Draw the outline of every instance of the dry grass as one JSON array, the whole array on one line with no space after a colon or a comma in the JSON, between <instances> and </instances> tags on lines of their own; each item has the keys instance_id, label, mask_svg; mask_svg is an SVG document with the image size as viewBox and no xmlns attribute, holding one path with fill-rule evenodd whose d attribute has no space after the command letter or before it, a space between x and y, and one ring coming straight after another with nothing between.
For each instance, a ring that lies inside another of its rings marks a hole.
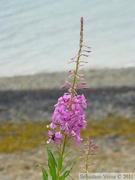
<instances>
[{"instance_id":1,"label":"dry grass","mask_svg":"<svg viewBox=\"0 0 135 180\"><path fill-rule=\"evenodd\" d=\"M42 145L45 143L47 135L47 130L46 126L49 122L38 122L20 123L2 122L0 126L0 152L9 153L26 150L32 149ZM128 119L123 118L121 117L109 116L101 120L88 120L88 125L86 130L82 132L82 136L85 137L89 134L94 138L94 137L98 138L99 137L107 137L111 136L116 137L121 137L129 141L129 143L135 143L135 122Z\"/></svg>"}]
</instances>

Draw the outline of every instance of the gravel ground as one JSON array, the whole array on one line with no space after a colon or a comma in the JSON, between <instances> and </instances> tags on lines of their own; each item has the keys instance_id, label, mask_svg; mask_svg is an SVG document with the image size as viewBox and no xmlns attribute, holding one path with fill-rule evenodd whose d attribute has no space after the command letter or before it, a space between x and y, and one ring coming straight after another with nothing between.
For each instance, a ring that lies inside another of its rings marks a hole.
<instances>
[{"instance_id":1,"label":"gravel ground","mask_svg":"<svg viewBox=\"0 0 135 180\"><path fill-rule=\"evenodd\" d=\"M134 157L135 146L127 144L129 143L125 141L124 142L121 138L116 138L112 137L108 138L105 138L93 140L98 144L99 148L96 155L90 160L95 165L90 166L89 172L95 173L93 172L102 173L106 172L109 173L114 173L118 172L127 173L131 173L135 172L135 155ZM5 154L1 154L0 157L0 179L3 180L31 180L42 179L40 169L35 167L37 164L41 164L45 166L47 165L47 160L46 151L45 153L44 147L41 147L37 149L33 149L32 151L25 151L21 153ZM84 173L83 169L84 170L81 166L83 163L79 159L75 167L72 172L72 176L74 180L78 180L78 173L80 172ZM78 147L77 147L73 145L68 148L69 152L70 150L74 150L72 155L71 153L70 157L65 161L67 161L71 159L76 155L78 151Z\"/></svg>"}]
</instances>

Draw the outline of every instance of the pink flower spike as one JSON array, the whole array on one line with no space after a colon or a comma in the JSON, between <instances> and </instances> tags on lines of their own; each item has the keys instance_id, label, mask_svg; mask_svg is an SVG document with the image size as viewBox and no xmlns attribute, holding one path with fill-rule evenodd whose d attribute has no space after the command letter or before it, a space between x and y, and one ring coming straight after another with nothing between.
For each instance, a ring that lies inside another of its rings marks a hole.
<instances>
[{"instance_id":1,"label":"pink flower spike","mask_svg":"<svg viewBox=\"0 0 135 180\"><path fill-rule=\"evenodd\" d=\"M90 53L92 51L86 50L82 50L82 52L85 52Z\"/></svg>"},{"instance_id":2,"label":"pink flower spike","mask_svg":"<svg viewBox=\"0 0 135 180\"><path fill-rule=\"evenodd\" d=\"M70 59L73 60L76 58L77 58L78 55L77 55L72 58Z\"/></svg>"},{"instance_id":3,"label":"pink flower spike","mask_svg":"<svg viewBox=\"0 0 135 180\"><path fill-rule=\"evenodd\" d=\"M84 89L88 89L90 87L86 86L84 87L82 88Z\"/></svg>"},{"instance_id":4,"label":"pink flower spike","mask_svg":"<svg viewBox=\"0 0 135 180\"><path fill-rule=\"evenodd\" d=\"M80 63L89 63L86 61L80 61Z\"/></svg>"},{"instance_id":5,"label":"pink flower spike","mask_svg":"<svg viewBox=\"0 0 135 180\"><path fill-rule=\"evenodd\" d=\"M54 142L60 144L61 143L62 135L60 132L57 132L53 134L50 130L48 132L49 138L47 142L47 143Z\"/></svg>"},{"instance_id":6,"label":"pink flower spike","mask_svg":"<svg viewBox=\"0 0 135 180\"><path fill-rule=\"evenodd\" d=\"M85 65L83 64L79 64L79 68L82 69L82 67Z\"/></svg>"},{"instance_id":7,"label":"pink flower spike","mask_svg":"<svg viewBox=\"0 0 135 180\"><path fill-rule=\"evenodd\" d=\"M75 74L71 74L70 76L69 74L69 79L71 79L74 75Z\"/></svg>"},{"instance_id":8,"label":"pink flower spike","mask_svg":"<svg viewBox=\"0 0 135 180\"><path fill-rule=\"evenodd\" d=\"M71 87L71 83L67 81L66 80L66 84Z\"/></svg>"},{"instance_id":9,"label":"pink flower spike","mask_svg":"<svg viewBox=\"0 0 135 180\"><path fill-rule=\"evenodd\" d=\"M70 70L69 72L74 74L75 72L75 70Z\"/></svg>"},{"instance_id":10,"label":"pink flower spike","mask_svg":"<svg viewBox=\"0 0 135 180\"><path fill-rule=\"evenodd\" d=\"M67 81L66 81L65 85L61 86L62 90L63 89L68 86L71 87L71 83Z\"/></svg>"},{"instance_id":11,"label":"pink flower spike","mask_svg":"<svg viewBox=\"0 0 135 180\"><path fill-rule=\"evenodd\" d=\"M91 47L84 45L82 46L90 49Z\"/></svg>"},{"instance_id":12,"label":"pink flower spike","mask_svg":"<svg viewBox=\"0 0 135 180\"><path fill-rule=\"evenodd\" d=\"M56 124L52 122L49 127L52 129L54 129L58 126Z\"/></svg>"},{"instance_id":13,"label":"pink flower spike","mask_svg":"<svg viewBox=\"0 0 135 180\"><path fill-rule=\"evenodd\" d=\"M67 87L67 84L66 84L62 86L61 85L61 89L63 89Z\"/></svg>"},{"instance_id":14,"label":"pink flower spike","mask_svg":"<svg viewBox=\"0 0 135 180\"><path fill-rule=\"evenodd\" d=\"M56 132L55 134L55 138L54 138L57 143L60 143L62 138L62 136L61 132Z\"/></svg>"},{"instance_id":15,"label":"pink flower spike","mask_svg":"<svg viewBox=\"0 0 135 180\"><path fill-rule=\"evenodd\" d=\"M71 63L75 62L76 64L76 60L73 60L67 63Z\"/></svg>"},{"instance_id":16,"label":"pink flower spike","mask_svg":"<svg viewBox=\"0 0 135 180\"><path fill-rule=\"evenodd\" d=\"M88 83L84 82L81 82L82 85L86 85Z\"/></svg>"}]
</instances>

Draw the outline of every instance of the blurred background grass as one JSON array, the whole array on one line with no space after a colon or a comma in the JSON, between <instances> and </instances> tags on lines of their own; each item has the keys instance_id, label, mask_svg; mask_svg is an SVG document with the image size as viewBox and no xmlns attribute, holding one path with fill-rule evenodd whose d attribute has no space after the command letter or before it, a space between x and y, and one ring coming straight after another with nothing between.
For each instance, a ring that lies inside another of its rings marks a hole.
<instances>
[{"instance_id":1,"label":"blurred background grass","mask_svg":"<svg viewBox=\"0 0 135 180\"><path fill-rule=\"evenodd\" d=\"M24 122L19 123L9 122L5 122L1 123L0 130L0 152L3 153L12 153L12 152L28 150L36 148L46 143L47 138L47 134L48 128L47 130L46 125L50 123L45 121L43 122ZM84 138L89 135L93 138L101 138L116 137L120 137L124 140L128 140L129 144L131 144L135 143L135 121L121 117L117 117L112 115L106 117L101 120L93 120L87 119L88 124L87 125L87 129L82 131L82 137Z\"/></svg>"}]
</instances>

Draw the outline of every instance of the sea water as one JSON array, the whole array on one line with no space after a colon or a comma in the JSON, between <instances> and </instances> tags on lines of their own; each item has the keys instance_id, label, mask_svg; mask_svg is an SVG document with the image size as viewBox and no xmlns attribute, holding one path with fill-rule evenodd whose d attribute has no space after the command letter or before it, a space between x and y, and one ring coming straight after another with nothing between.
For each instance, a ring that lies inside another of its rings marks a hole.
<instances>
[{"instance_id":1,"label":"sea water","mask_svg":"<svg viewBox=\"0 0 135 180\"><path fill-rule=\"evenodd\" d=\"M0 77L33 74L43 72L50 72L67 71L75 66L67 63L77 54L79 43L80 17L84 17L84 44L90 46L91 46L91 53L88 59L87 57L88 64L84 67L89 68L112 68L135 67L135 0L111 0L113 1L105 0L57 0L0 0Z\"/></svg>"}]
</instances>

